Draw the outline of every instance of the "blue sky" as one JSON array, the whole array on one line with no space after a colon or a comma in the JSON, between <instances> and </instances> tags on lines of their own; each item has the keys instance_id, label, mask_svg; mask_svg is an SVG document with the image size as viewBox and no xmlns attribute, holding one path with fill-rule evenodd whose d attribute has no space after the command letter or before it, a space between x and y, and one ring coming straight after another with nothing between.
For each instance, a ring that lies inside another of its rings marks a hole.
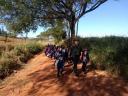
<instances>
[{"instance_id":1,"label":"blue sky","mask_svg":"<svg viewBox=\"0 0 128 96\"><path fill-rule=\"evenodd\" d=\"M108 0L108 2L107 2L92 12L89 13L85 15L80 19L79 26L79 35L84 37L97 36L101 37L102 36L108 36L112 35L119 36L128 36L128 0L120 0L116 1L112 0Z\"/></svg>"},{"instance_id":2,"label":"blue sky","mask_svg":"<svg viewBox=\"0 0 128 96\"><path fill-rule=\"evenodd\" d=\"M84 15L79 21L78 34L79 35L83 37L92 37L99 36L97 37L108 36L114 35L117 36L127 36L128 38L128 0L108 0L108 1L95 10L89 13ZM39 28L38 32L36 34L40 33L40 30L42 33L43 29Z\"/></svg>"},{"instance_id":3,"label":"blue sky","mask_svg":"<svg viewBox=\"0 0 128 96\"><path fill-rule=\"evenodd\" d=\"M108 1L95 10L89 13L84 15L79 21L78 34L79 35L83 37L95 37L110 36L112 35L117 36L127 36L128 38L128 0L108 0ZM43 32L44 30L43 28L39 27L36 33L31 32L27 35L30 37L35 37L41 33L39 32Z\"/></svg>"}]
</instances>

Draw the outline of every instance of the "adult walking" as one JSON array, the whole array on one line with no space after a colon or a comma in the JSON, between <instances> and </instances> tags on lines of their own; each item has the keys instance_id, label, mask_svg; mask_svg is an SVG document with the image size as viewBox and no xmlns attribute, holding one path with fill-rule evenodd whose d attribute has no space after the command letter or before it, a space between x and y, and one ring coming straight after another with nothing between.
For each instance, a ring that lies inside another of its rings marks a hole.
<instances>
[{"instance_id":1,"label":"adult walking","mask_svg":"<svg viewBox=\"0 0 128 96\"><path fill-rule=\"evenodd\" d=\"M73 72L74 72L76 76L78 76L77 65L78 64L80 55L81 49L79 46L79 42L77 41L76 40L71 48L71 56L73 64Z\"/></svg>"}]
</instances>

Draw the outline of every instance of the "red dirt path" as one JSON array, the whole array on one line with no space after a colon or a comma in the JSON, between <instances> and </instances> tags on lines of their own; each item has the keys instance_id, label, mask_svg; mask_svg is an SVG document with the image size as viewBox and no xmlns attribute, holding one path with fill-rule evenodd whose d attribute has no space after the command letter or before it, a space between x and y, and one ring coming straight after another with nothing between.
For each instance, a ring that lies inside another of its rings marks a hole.
<instances>
[{"instance_id":1,"label":"red dirt path","mask_svg":"<svg viewBox=\"0 0 128 96\"><path fill-rule=\"evenodd\" d=\"M72 73L72 69L71 71L72 66L68 66L68 64L65 68L64 77L63 75L60 79L56 78L56 71L53 64L54 61L45 56L41 54L38 55L37 55L26 64L23 69L22 69L16 72L18 73L13 74L4 80L0 85L0 96L128 96L128 85L122 80L118 78L115 78L111 76L107 73L103 71L95 71L97 70L90 71L86 74L82 74L81 72L79 77L75 77ZM79 63L79 67L81 66Z\"/></svg>"}]
</instances>

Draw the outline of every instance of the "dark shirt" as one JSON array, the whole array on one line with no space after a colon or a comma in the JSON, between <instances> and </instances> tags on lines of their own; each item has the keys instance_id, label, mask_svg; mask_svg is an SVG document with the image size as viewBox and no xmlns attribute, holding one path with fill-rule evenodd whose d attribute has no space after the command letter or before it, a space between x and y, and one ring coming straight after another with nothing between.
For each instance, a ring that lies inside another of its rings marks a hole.
<instances>
[{"instance_id":1,"label":"dark shirt","mask_svg":"<svg viewBox=\"0 0 128 96\"><path fill-rule=\"evenodd\" d=\"M71 57L76 57L77 56L79 58L81 50L82 49L78 46L73 46L71 49Z\"/></svg>"}]
</instances>

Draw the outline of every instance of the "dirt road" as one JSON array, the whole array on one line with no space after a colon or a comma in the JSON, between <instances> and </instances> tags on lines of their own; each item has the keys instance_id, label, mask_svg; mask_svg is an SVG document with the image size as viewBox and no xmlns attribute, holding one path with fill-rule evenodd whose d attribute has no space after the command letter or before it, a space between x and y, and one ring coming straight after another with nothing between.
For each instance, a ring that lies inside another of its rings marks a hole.
<instances>
[{"instance_id":1,"label":"dirt road","mask_svg":"<svg viewBox=\"0 0 128 96\"><path fill-rule=\"evenodd\" d=\"M9 77L4 80L0 85L0 96L128 96L128 85L122 80L118 78L115 78L111 76L107 73L103 71L95 71L97 70L90 71L86 74L80 73L80 75L79 77L75 77L73 74L71 68L73 67L70 65L66 65L65 68L64 75L58 79L56 76L56 72L55 68L53 64L54 60L52 60L49 58L41 54L38 54L25 65L21 70L17 71L17 73L13 74ZM79 65L79 69L80 67L82 65Z\"/></svg>"}]
</instances>

